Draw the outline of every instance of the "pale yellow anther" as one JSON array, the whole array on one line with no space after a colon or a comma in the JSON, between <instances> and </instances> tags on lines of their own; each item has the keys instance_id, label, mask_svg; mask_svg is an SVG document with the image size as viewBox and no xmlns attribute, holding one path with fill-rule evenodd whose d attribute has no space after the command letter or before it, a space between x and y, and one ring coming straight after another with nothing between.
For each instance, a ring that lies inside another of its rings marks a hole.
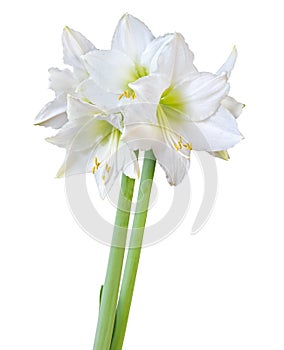
<instances>
[{"instance_id":1,"label":"pale yellow anther","mask_svg":"<svg viewBox=\"0 0 284 350\"><path fill-rule=\"evenodd\" d=\"M110 167L107 163L105 168L107 173L109 173L110 169Z\"/></svg>"},{"instance_id":2,"label":"pale yellow anther","mask_svg":"<svg viewBox=\"0 0 284 350\"><path fill-rule=\"evenodd\" d=\"M105 175L102 175L102 181L105 182Z\"/></svg>"},{"instance_id":3,"label":"pale yellow anther","mask_svg":"<svg viewBox=\"0 0 284 350\"><path fill-rule=\"evenodd\" d=\"M118 98L118 100L121 100L124 96L125 93L123 92Z\"/></svg>"},{"instance_id":4,"label":"pale yellow anther","mask_svg":"<svg viewBox=\"0 0 284 350\"><path fill-rule=\"evenodd\" d=\"M180 135L178 142L173 144L173 145L177 152L178 151L182 150L183 148L190 151L192 150L192 144L190 143L183 143L182 137Z\"/></svg>"},{"instance_id":5,"label":"pale yellow anther","mask_svg":"<svg viewBox=\"0 0 284 350\"><path fill-rule=\"evenodd\" d=\"M187 143L182 145L184 146L182 147L186 148L186 149L191 151L192 149L192 143Z\"/></svg>"},{"instance_id":6,"label":"pale yellow anther","mask_svg":"<svg viewBox=\"0 0 284 350\"><path fill-rule=\"evenodd\" d=\"M92 168L92 173L94 174L96 170L98 170L99 167L101 163L99 162L97 157L95 157L94 160L94 166Z\"/></svg>"},{"instance_id":7,"label":"pale yellow anther","mask_svg":"<svg viewBox=\"0 0 284 350\"><path fill-rule=\"evenodd\" d=\"M179 146L178 145L174 143L174 148L175 146L176 151L179 151Z\"/></svg>"},{"instance_id":8,"label":"pale yellow anther","mask_svg":"<svg viewBox=\"0 0 284 350\"><path fill-rule=\"evenodd\" d=\"M183 148L182 139L180 135L179 139L178 144L179 149L181 150Z\"/></svg>"},{"instance_id":9,"label":"pale yellow anther","mask_svg":"<svg viewBox=\"0 0 284 350\"><path fill-rule=\"evenodd\" d=\"M119 94L118 100L120 100L124 97L128 99L131 98L134 100L136 97L136 93L133 91L128 89L126 90L120 95Z\"/></svg>"}]
</instances>

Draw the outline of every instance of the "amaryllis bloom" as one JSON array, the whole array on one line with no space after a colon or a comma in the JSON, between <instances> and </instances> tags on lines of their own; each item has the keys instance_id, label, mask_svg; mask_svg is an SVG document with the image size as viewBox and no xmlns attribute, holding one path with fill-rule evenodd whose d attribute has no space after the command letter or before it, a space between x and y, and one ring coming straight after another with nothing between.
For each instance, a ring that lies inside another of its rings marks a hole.
<instances>
[{"instance_id":1,"label":"amaryllis bloom","mask_svg":"<svg viewBox=\"0 0 284 350\"><path fill-rule=\"evenodd\" d=\"M193 63L193 56L181 34L174 34L171 39L163 49L157 60L156 74L142 78L128 85L134 91L136 98L125 110L125 122L126 126L124 140L137 140L131 144L139 148L152 148L157 160L164 166L170 183L176 185L182 180L184 172L175 171L171 165L176 163L178 159L185 158L189 160L191 150L214 152L218 156L225 154L227 149L232 147L242 139L235 119L241 112L243 105L228 96L229 90L228 79L236 59L236 48L226 62L215 74L204 72L198 72ZM140 118L144 118L144 126L139 125ZM140 135L147 134L147 140ZM177 152L169 152L168 149L172 149ZM157 147L157 139L161 145ZM154 140L152 145L150 139Z\"/></svg>"},{"instance_id":2,"label":"amaryllis bloom","mask_svg":"<svg viewBox=\"0 0 284 350\"><path fill-rule=\"evenodd\" d=\"M139 177L139 167L135 153L121 140L122 126L122 117L120 113L116 113L110 114L89 103L84 102L76 98L69 96L67 105L68 121L54 137L47 138L48 141L58 146L66 148L66 158L57 175L59 177L85 173L94 173L102 199L103 199L113 184L118 174L122 171L130 177L135 178Z\"/></svg>"},{"instance_id":3,"label":"amaryllis bloom","mask_svg":"<svg viewBox=\"0 0 284 350\"><path fill-rule=\"evenodd\" d=\"M82 81L89 77L81 56L88 52L96 49L94 45L80 33L65 26L62 36L63 52L64 64L71 66L72 70L66 69L61 70L57 68L49 68L50 79L50 87L55 93L55 99L44 106L37 116L35 122L36 125L49 126L58 129L67 122L67 116L66 112L67 104L67 94L74 94L77 87Z\"/></svg>"},{"instance_id":4,"label":"amaryllis bloom","mask_svg":"<svg viewBox=\"0 0 284 350\"><path fill-rule=\"evenodd\" d=\"M130 87L130 83L150 74L156 68L156 64L159 54L169 39L168 35L155 39L148 27L142 22L131 15L125 14L119 22L113 36L111 50L96 50L88 53L84 57L86 68L89 73L92 80L103 90L115 96L116 105L123 105L129 100L135 99L135 93Z\"/></svg>"}]
</instances>

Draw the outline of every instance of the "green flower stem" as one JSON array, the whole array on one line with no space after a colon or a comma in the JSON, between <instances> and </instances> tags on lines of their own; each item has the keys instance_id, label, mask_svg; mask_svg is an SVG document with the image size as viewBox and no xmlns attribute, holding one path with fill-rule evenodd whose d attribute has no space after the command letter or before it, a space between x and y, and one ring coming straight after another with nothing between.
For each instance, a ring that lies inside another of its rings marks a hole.
<instances>
[{"instance_id":1,"label":"green flower stem","mask_svg":"<svg viewBox=\"0 0 284 350\"><path fill-rule=\"evenodd\" d=\"M144 233L151 191L155 168L156 161L152 151L146 151L145 155L137 202L133 225L131 236L129 249L122 282L117 310L115 323L110 350L121 350L123 345L132 299L136 277L137 273Z\"/></svg>"},{"instance_id":2,"label":"green flower stem","mask_svg":"<svg viewBox=\"0 0 284 350\"><path fill-rule=\"evenodd\" d=\"M116 309L119 289L122 269L129 221L131 207L135 181L124 175L122 175L121 187L118 204L113 235L105 281L102 292L100 308L95 340L93 350L109 350L111 342L115 318Z\"/></svg>"}]
</instances>

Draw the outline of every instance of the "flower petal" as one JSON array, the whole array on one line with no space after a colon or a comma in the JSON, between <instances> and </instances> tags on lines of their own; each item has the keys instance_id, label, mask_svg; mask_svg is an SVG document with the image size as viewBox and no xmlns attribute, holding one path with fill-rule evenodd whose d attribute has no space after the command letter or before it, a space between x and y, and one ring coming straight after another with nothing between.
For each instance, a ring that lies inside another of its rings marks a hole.
<instances>
[{"instance_id":1,"label":"flower petal","mask_svg":"<svg viewBox=\"0 0 284 350\"><path fill-rule=\"evenodd\" d=\"M216 74L219 75L226 72L228 79L234 67L237 57L237 51L236 47L234 47L231 53L226 61L219 69Z\"/></svg>"},{"instance_id":2,"label":"flower petal","mask_svg":"<svg viewBox=\"0 0 284 350\"><path fill-rule=\"evenodd\" d=\"M210 152L208 153L215 157L228 161L230 158L228 151L224 150L222 151Z\"/></svg>"},{"instance_id":3,"label":"flower petal","mask_svg":"<svg viewBox=\"0 0 284 350\"><path fill-rule=\"evenodd\" d=\"M110 145L106 144L102 145L98 145L95 151L95 155L100 162L99 167L95 171L95 176L96 180L100 193L101 197L104 198L114 183L117 177L121 171L126 170L128 175L132 175L136 179L139 175L139 167L137 159L135 155L124 142L120 142L116 145Z\"/></svg>"},{"instance_id":4,"label":"flower petal","mask_svg":"<svg viewBox=\"0 0 284 350\"><path fill-rule=\"evenodd\" d=\"M165 172L169 184L175 186L182 182L183 179L189 168L190 160L183 157L178 154L178 152L170 147L161 144L160 146L155 146L153 150L155 156L158 162Z\"/></svg>"},{"instance_id":5,"label":"flower petal","mask_svg":"<svg viewBox=\"0 0 284 350\"><path fill-rule=\"evenodd\" d=\"M145 123L140 123L127 126L124 131L121 138L122 141L126 142L130 149L144 151L152 149L158 162L165 171L168 181L172 185L176 185L181 182L189 166L189 160L179 155L179 153L165 142L164 135L161 128L156 125Z\"/></svg>"},{"instance_id":6,"label":"flower petal","mask_svg":"<svg viewBox=\"0 0 284 350\"><path fill-rule=\"evenodd\" d=\"M235 99L229 96L227 96L221 103L223 107L224 107L236 118L238 118L240 115L245 105L236 101Z\"/></svg>"},{"instance_id":7,"label":"flower petal","mask_svg":"<svg viewBox=\"0 0 284 350\"><path fill-rule=\"evenodd\" d=\"M138 179L140 176L140 171L139 164L137 160L137 158L134 152L129 149L130 150L123 153L123 154L125 158L124 163L123 171L125 175L129 177L134 179Z\"/></svg>"},{"instance_id":8,"label":"flower petal","mask_svg":"<svg viewBox=\"0 0 284 350\"><path fill-rule=\"evenodd\" d=\"M178 87L183 95L184 101L184 106L185 112L189 117L190 121L200 121L205 119L209 117L215 113L220 106L221 102L226 96L229 90L229 86L227 82L227 78L225 74L219 76L209 73L200 73L194 80L188 81L184 83Z\"/></svg>"},{"instance_id":9,"label":"flower petal","mask_svg":"<svg viewBox=\"0 0 284 350\"><path fill-rule=\"evenodd\" d=\"M70 95L68 95L67 100L67 112L68 118L70 121L74 121L83 117L92 117L98 114L102 114L102 110L90 103L85 102L81 100Z\"/></svg>"},{"instance_id":10,"label":"flower petal","mask_svg":"<svg viewBox=\"0 0 284 350\"><path fill-rule=\"evenodd\" d=\"M102 88L106 91L109 92L120 94L127 89L127 84L132 81L135 81L137 78L135 74L135 66L133 61L127 56L123 53L118 51L101 51L97 50L89 53L84 56L85 65L93 80Z\"/></svg>"},{"instance_id":11,"label":"flower petal","mask_svg":"<svg viewBox=\"0 0 284 350\"><path fill-rule=\"evenodd\" d=\"M146 25L138 19L126 13L120 20L115 31L112 41L112 49L121 51L131 58L134 62L138 63L140 56L147 46L154 38L154 36Z\"/></svg>"},{"instance_id":12,"label":"flower petal","mask_svg":"<svg viewBox=\"0 0 284 350\"><path fill-rule=\"evenodd\" d=\"M111 93L106 91L97 85L91 77L81 83L78 87L76 91L81 100L85 100L90 102L97 106L98 108L107 112L111 112L115 113L115 112L120 110L119 107L122 104L118 98L118 94Z\"/></svg>"},{"instance_id":13,"label":"flower petal","mask_svg":"<svg viewBox=\"0 0 284 350\"><path fill-rule=\"evenodd\" d=\"M161 75L155 74L150 76L146 76L141 78L135 82L129 84L129 87L135 91L136 98L134 102L138 101L141 102L147 102L153 104L158 104L160 100L162 93L167 89L169 85L167 80Z\"/></svg>"},{"instance_id":14,"label":"flower petal","mask_svg":"<svg viewBox=\"0 0 284 350\"><path fill-rule=\"evenodd\" d=\"M239 131L235 118L231 114L231 113L221 106L217 112L212 117L200 122L189 122L171 121L171 124L175 131L188 141L192 143L193 150L202 151L209 151L209 152L226 150L232 147L244 138Z\"/></svg>"},{"instance_id":15,"label":"flower petal","mask_svg":"<svg viewBox=\"0 0 284 350\"><path fill-rule=\"evenodd\" d=\"M192 52L191 52L182 35L176 32L171 38L170 42L165 46L159 56L158 63L158 73L163 74L168 77L169 82L174 86L189 78L192 74L197 72L197 70L193 64L194 56Z\"/></svg>"},{"instance_id":16,"label":"flower petal","mask_svg":"<svg viewBox=\"0 0 284 350\"><path fill-rule=\"evenodd\" d=\"M124 110L125 118L125 124L139 122L149 122L156 123L156 112L161 96L163 92L168 86L168 81L161 76L154 74L153 75L144 77L140 79L133 83L129 84L129 87L135 91L136 97L133 101L126 106Z\"/></svg>"},{"instance_id":17,"label":"flower petal","mask_svg":"<svg viewBox=\"0 0 284 350\"><path fill-rule=\"evenodd\" d=\"M81 151L67 151L65 159L62 165L58 171L56 177L61 178L65 176L77 175L79 174L90 173L92 170L92 165L93 167L92 161L93 157L92 156L93 152L92 148Z\"/></svg>"},{"instance_id":18,"label":"flower petal","mask_svg":"<svg viewBox=\"0 0 284 350\"><path fill-rule=\"evenodd\" d=\"M48 127L49 126L55 129L59 128L67 122L66 107L66 94L58 96L55 100L54 100L46 104L39 113L36 117L35 120L34 124L37 125L44 126Z\"/></svg>"},{"instance_id":19,"label":"flower petal","mask_svg":"<svg viewBox=\"0 0 284 350\"><path fill-rule=\"evenodd\" d=\"M143 123L134 123L126 126L121 137L121 141L125 142L131 150L139 150L144 151L149 150L153 148L155 144L163 144L164 140L162 132L160 127L156 125L148 123Z\"/></svg>"},{"instance_id":20,"label":"flower petal","mask_svg":"<svg viewBox=\"0 0 284 350\"><path fill-rule=\"evenodd\" d=\"M50 81L49 87L55 92L56 96L60 95L64 93L69 93L75 90L76 86L78 83L77 79L74 76L72 72L68 69L61 70L57 68L50 68L49 71L50 76L49 79L49 83Z\"/></svg>"},{"instance_id":21,"label":"flower petal","mask_svg":"<svg viewBox=\"0 0 284 350\"><path fill-rule=\"evenodd\" d=\"M62 37L63 51L64 59L64 63L74 67L74 68L80 70L78 71L84 70L83 60L82 62L81 56L88 52L96 49L94 45L79 32L72 29L66 26L63 31Z\"/></svg>"},{"instance_id":22,"label":"flower petal","mask_svg":"<svg viewBox=\"0 0 284 350\"><path fill-rule=\"evenodd\" d=\"M113 126L103 117L102 119L98 118L82 117L82 118L75 120L64 125L56 135L52 137L45 139L49 142L61 147L74 151L81 151L89 148L100 142L101 140L105 138L112 132Z\"/></svg>"},{"instance_id":23,"label":"flower petal","mask_svg":"<svg viewBox=\"0 0 284 350\"><path fill-rule=\"evenodd\" d=\"M67 113L68 111L68 119L71 121L78 121L78 123L82 123L80 118L85 118L87 117L108 122L110 124L117 129L122 130L122 117L121 113L114 114L112 113L106 114L99 108L91 103L85 102L70 95L68 97Z\"/></svg>"},{"instance_id":24,"label":"flower petal","mask_svg":"<svg viewBox=\"0 0 284 350\"><path fill-rule=\"evenodd\" d=\"M163 36L161 36L151 41L143 53L142 53L140 62L143 67L147 68L150 73L154 73L157 72L158 68L158 60L160 55L167 44L169 44L172 39L174 34L167 34Z\"/></svg>"}]
</instances>

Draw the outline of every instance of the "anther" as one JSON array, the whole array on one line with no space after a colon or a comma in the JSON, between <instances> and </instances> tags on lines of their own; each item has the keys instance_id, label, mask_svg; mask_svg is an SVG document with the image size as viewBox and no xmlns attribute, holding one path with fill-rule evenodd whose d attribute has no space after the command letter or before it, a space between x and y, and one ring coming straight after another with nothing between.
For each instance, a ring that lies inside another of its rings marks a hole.
<instances>
[{"instance_id":1,"label":"anther","mask_svg":"<svg viewBox=\"0 0 284 350\"><path fill-rule=\"evenodd\" d=\"M186 149L191 151L192 149L192 143L187 143L183 144L183 147L186 148Z\"/></svg>"},{"instance_id":2,"label":"anther","mask_svg":"<svg viewBox=\"0 0 284 350\"><path fill-rule=\"evenodd\" d=\"M118 100L121 100L125 94L124 91L118 98Z\"/></svg>"},{"instance_id":3,"label":"anther","mask_svg":"<svg viewBox=\"0 0 284 350\"><path fill-rule=\"evenodd\" d=\"M94 174L96 170L98 170L99 167L101 163L99 162L97 157L95 157L94 160L94 166L92 168L92 173Z\"/></svg>"},{"instance_id":4,"label":"anther","mask_svg":"<svg viewBox=\"0 0 284 350\"><path fill-rule=\"evenodd\" d=\"M118 100L120 100L124 97L128 99L131 98L134 100L136 97L136 93L133 91L132 93L131 90L128 89L126 90L120 95L119 94Z\"/></svg>"}]
</instances>

